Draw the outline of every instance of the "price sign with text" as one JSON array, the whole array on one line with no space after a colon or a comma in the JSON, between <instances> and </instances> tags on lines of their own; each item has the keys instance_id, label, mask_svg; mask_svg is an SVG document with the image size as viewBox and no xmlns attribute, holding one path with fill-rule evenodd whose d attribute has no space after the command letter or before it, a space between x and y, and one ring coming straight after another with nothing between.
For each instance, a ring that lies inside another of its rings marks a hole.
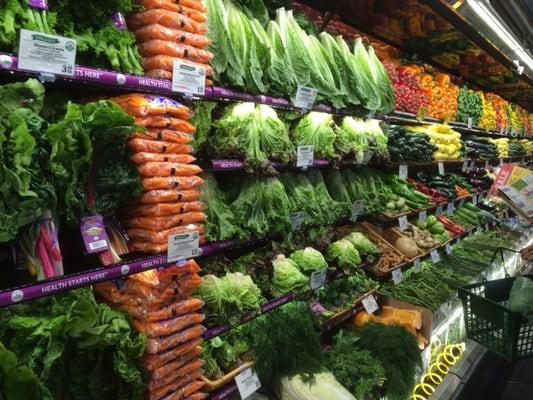
<instances>
[{"instance_id":1,"label":"price sign with text","mask_svg":"<svg viewBox=\"0 0 533 400\"><path fill-rule=\"evenodd\" d=\"M397 268L392 271L392 277L394 284L399 284L402 282L403 278L403 274L401 268Z\"/></svg>"},{"instance_id":2,"label":"price sign with text","mask_svg":"<svg viewBox=\"0 0 533 400\"><path fill-rule=\"evenodd\" d=\"M407 164L400 164L399 169L399 177L402 179L407 179L408 175L408 168Z\"/></svg>"}]
</instances>

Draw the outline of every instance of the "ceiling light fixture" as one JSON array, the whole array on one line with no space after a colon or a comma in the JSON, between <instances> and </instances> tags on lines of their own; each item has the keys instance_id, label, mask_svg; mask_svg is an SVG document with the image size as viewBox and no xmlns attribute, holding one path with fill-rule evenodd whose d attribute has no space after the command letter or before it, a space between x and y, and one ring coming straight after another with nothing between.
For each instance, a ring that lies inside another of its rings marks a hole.
<instances>
[{"instance_id":1,"label":"ceiling light fixture","mask_svg":"<svg viewBox=\"0 0 533 400\"><path fill-rule=\"evenodd\" d=\"M533 59L513 36L507 28L501 23L496 15L480 0L467 0L467 3L472 10L495 32L502 41L504 41L511 51L515 53L517 57L521 59L532 71L533 69Z\"/></svg>"}]
</instances>

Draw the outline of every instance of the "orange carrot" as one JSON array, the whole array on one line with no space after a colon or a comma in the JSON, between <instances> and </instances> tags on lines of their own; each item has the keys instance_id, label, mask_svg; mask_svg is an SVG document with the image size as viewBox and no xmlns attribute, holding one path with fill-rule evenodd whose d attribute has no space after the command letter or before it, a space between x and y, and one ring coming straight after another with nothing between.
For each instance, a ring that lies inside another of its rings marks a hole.
<instances>
[{"instance_id":1,"label":"orange carrot","mask_svg":"<svg viewBox=\"0 0 533 400\"><path fill-rule=\"evenodd\" d=\"M200 63L207 63L213 58L213 54L207 51L195 48L189 45L163 40L151 40L138 45L138 50L143 57L151 57L159 55L164 55L181 58Z\"/></svg>"},{"instance_id":2,"label":"orange carrot","mask_svg":"<svg viewBox=\"0 0 533 400\"><path fill-rule=\"evenodd\" d=\"M128 19L128 27L134 31L142 27L152 24L159 24L174 29L178 29L197 34L203 35L207 33L207 29L203 24L199 23L188 17L182 14L162 9L150 9L139 13L132 14Z\"/></svg>"},{"instance_id":3,"label":"orange carrot","mask_svg":"<svg viewBox=\"0 0 533 400\"><path fill-rule=\"evenodd\" d=\"M143 194L139 200L140 204L154 204L170 202L186 202L197 201L202 196L202 192L197 189L180 190L178 189L170 189L168 190L154 190L143 193Z\"/></svg>"},{"instance_id":4,"label":"orange carrot","mask_svg":"<svg viewBox=\"0 0 533 400\"><path fill-rule=\"evenodd\" d=\"M144 152L151 153L174 154L190 154L194 151L192 147L188 145L184 144L169 142L154 140L149 140L137 138L127 140L127 144L131 151L135 153Z\"/></svg>"},{"instance_id":5,"label":"orange carrot","mask_svg":"<svg viewBox=\"0 0 533 400\"><path fill-rule=\"evenodd\" d=\"M202 222L206 220L206 215L202 212L189 212L191 213L177 214L169 216L153 217L131 217L123 221L123 225L127 228L144 228L152 230L163 229L169 229L174 226Z\"/></svg>"},{"instance_id":6,"label":"orange carrot","mask_svg":"<svg viewBox=\"0 0 533 400\"><path fill-rule=\"evenodd\" d=\"M145 334L150 337L154 337L168 335L180 331L189 326L202 323L205 318L204 314L194 313L179 316L168 320L152 322L145 322L137 320L133 320L133 325L137 331Z\"/></svg>"},{"instance_id":7,"label":"orange carrot","mask_svg":"<svg viewBox=\"0 0 533 400\"><path fill-rule=\"evenodd\" d=\"M212 76L213 72L212 68L208 65L187 60L178 57L174 57L167 55L158 55L149 57L142 59L141 63L143 67L146 71L155 70L164 70L172 73L174 66L174 61L179 60L186 64L189 64L195 66L200 66L205 68L206 76Z\"/></svg>"},{"instance_id":8,"label":"orange carrot","mask_svg":"<svg viewBox=\"0 0 533 400\"><path fill-rule=\"evenodd\" d=\"M146 342L146 354L156 354L178 346L180 344L185 343L195 338L201 337L206 330L206 328L200 325L198 325L172 335L158 338L148 338Z\"/></svg>"},{"instance_id":9,"label":"orange carrot","mask_svg":"<svg viewBox=\"0 0 533 400\"><path fill-rule=\"evenodd\" d=\"M194 201L190 202L182 202L166 203L146 205L139 205L127 207L124 207L123 211L124 215L139 217L157 217L178 214L182 214L190 212L199 212L203 210L204 204L199 201Z\"/></svg>"},{"instance_id":10,"label":"orange carrot","mask_svg":"<svg viewBox=\"0 0 533 400\"><path fill-rule=\"evenodd\" d=\"M169 162L185 164L190 164L196 161L196 158L190 155L186 154L162 154L141 152L133 155L130 158L134 163L139 164L143 164L149 162Z\"/></svg>"},{"instance_id":11,"label":"orange carrot","mask_svg":"<svg viewBox=\"0 0 533 400\"><path fill-rule=\"evenodd\" d=\"M168 236L183 233L192 232L197 231L195 232L204 233L204 229L203 225L195 224L190 224L183 226L177 226L169 229L154 231L154 230L134 228L126 229L126 231L132 240L137 240L157 244L168 244Z\"/></svg>"},{"instance_id":12,"label":"orange carrot","mask_svg":"<svg viewBox=\"0 0 533 400\"><path fill-rule=\"evenodd\" d=\"M144 94L137 94L133 93L120 96L113 98L112 101L119 105L129 114L138 117L145 117L151 115L167 115L178 118L185 119L190 119L193 115L192 111L188 108L175 100L166 97Z\"/></svg>"},{"instance_id":13,"label":"orange carrot","mask_svg":"<svg viewBox=\"0 0 533 400\"><path fill-rule=\"evenodd\" d=\"M135 118L135 123L142 126L146 127L157 128L163 128L170 129L192 134L196 133L196 127L188 122L182 119L165 116L150 116L148 117L139 117Z\"/></svg>"},{"instance_id":14,"label":"orange carrot","mask_svg":"<svg viewBox=\"0 0 533 400\"><path fill-rule=\"evenodd\" d=\"M184 5L180 5L175 3L170 0L139 0L140 5L141 5L146 9L163 9L179 13L188 17L200 23L206 22L207 18L205 14L193 8Z\"/></svg>"},{"instance_id":15,"label":"orange carrot","mask_svg":"<svg viewBox=\"0 0 533 400\"><path fill-rule=\"evenodd\" d=\"M139 171L143 177L158 177L181 176L187 176L196 175L203 171L202 169L196 165L192 164L184 164L168 162L148 162L139 166Z\"/></svg>"}]
</instances>

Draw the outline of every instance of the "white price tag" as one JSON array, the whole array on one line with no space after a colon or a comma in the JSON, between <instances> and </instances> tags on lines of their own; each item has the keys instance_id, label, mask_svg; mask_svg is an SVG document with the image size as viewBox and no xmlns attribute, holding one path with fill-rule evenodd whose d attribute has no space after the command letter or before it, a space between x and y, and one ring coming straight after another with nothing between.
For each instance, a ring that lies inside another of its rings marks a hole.
<instances>
[{"instance_id":1,"label":"white price tag","mask_svg":"<svg viewBox=\"0 0 533 400\"><path fill-rule=\"evenodd\" d=\"M398 221L400 230L404 231L408 229L408 221L407 216L402 216L398 218Z\"/></svg>"},{"instance_id":2,"label":"white price tag","mask_svg":"<svg viewBox=\"0 0 533 400\"><path fill-rule=\"evenodd\" d=\"M446 254L449 254L447 255L451 254L452 251L450 243L447 243L445 246L445 250Z\"/></svg>"},{"instance_id":3,"label":"white price tag","mask_svg":"<svg viewBox=\"0 0 533 400\"><path fill-rule=\"evenodd\" d=\"M392 278L395 285L396 283L396 285L401 283L403 278L403 274L401 268L397 268L393 270L392 271Z\"/></svg>"},{"instance_id":4,"label":"white price tag","mask_svg":"<svg viewBox=\"0 0 533 400\"><path fill-rule=\"evenodd\" d=\"M485 160L485 167L483 168L488 169L489 167L489 160Z\"/></svg>"},{"instance_id":5,"label":"white price tag","mask_svg":"<svg viewBox=\"0 0 533 400\"><path fill-rule=\"evenodd\" d=\"M421 270L421 265L420 258L418 258L414 260L413 265L413 270L416 272L420 272Z\"/></svg>"},{"instance_id":6,"label":"white price tag","mask_svg":"<svg viewBox=\"0 0 533 400\"><path fill-rule=\"evenodd\" d=\"M313 108L316 98L318 90L310 87L298 86L295 98L293 104L295 107L309 110Z\"/></svg>"},{"instance_id":7,"label":"white price tag","mask_svg":"<svg viewBox=\"0 0 533 400\"><path fill-rule=\"evenodd\" d=\"M462 172L466 172L468 168L468 160L464 160L466 161L463 161L462 168Z\"/></svg>"},{"instance_id":8,"label":"white price tag","mask_svg":"<svg viewBox=\"0 0 533 400\"><path fill-rule=\"evenodd\" d=\"M243 400L249 397L258 390L262 386L256 373L252 368L249 368L237 375L234 379L238 389L240 395Z\"/></svg>"},{"instance_id":9,"label":"white price tag","mask_svg":"<svg viewBox=\"0 0 533 400\"><path fill-rule=\"evenodd\" d=\"M483 231L483 229L481 225L478 225L477 228L477 233L482 233Z\"/></svg>"},{"instance_id":10,"label":"white price tag","mask_svg":"<svg viewBox=\"0 0 533 400\"><path fill-rule=\"evenodd\" d=\"M500 127L500 135L503 135L504 131L504 127L502 124Z\"/></svg>"},{"instance_id":11,"label":"white price tag","mask_svg":"<svg viewBox=\"0 0 533 400\"><path fill-rule=\"evenodd\" d=\"M443 206L442 205L438 205L440 206L437 206L435 213L436 216L438 216L442 215L443 210Z\"/></svg>"},{"instance_id":12,"label":"white price tag","mask_svg":"<svg viewBox=\"0 0 533 400\"><path fill-rule=\"evenodd\" d=\"M438 162L438 171L439 175L444 175L445 173L444 165L443 162Z\"/></svg>"},{"instance_id":13,"label":"white price tag","mask_svg":"<svg viewBox=\"0 0 533 400\"><path fill-rule=\"evenodd\" d=\"M363 215L365 203L364 200L358 200L353 203L353 204L351 216L351 221L355 222L360 215Z\"/></svg>"},{"instance_id":14,"label":"white price tag","mask_svg":"<svg viewBox=\"0 0 533 400\"><path fill-rule=\"evenodd\" d=\"M421 224L425 223L427 218L427 211L425 210L419 212L418 222Z\"/></svg>"},{"instance_id":15,"label":"white price tag","mask_svg":"<svg viewBox=\"0 0 533 400\"><path fill-rule=\"evenodd\" d=\"M290 213L289 218L290 222L292 226L292 231L296 231L300 230L304 219L305 213L302 211L298 212Z\"/></svg>"},{"instance_id":16,"label":"white price tag","mask_svg":"<svg viewBox=\"0 0 533 400\"><path fill-rule=\"evenodd\" d=\"M478 201L478 197L477 194L473 194L475 195L472 195L472 202L475 206L476 205Z\"/></svg>"},{"instance_id":17,"label":"white price tag","mask_svg":"<svg viewBox=\"0 0 533 400\"><path fill-rule=\"evenodd\" d=\"M327 271L328 270L324 269L322 270L316 271L311 274L310 287L314 290L320 288L325 285L327 276Z\"/></svg>"},{"instance_id":18,"label":"white price tag","mask_svg":"<svg viewBox=\"0 0 533 400\"><path fill-rule=\"evenodd\" d=\"M489 230L489 224L485 224L484 226L484 230L487 231Z\"/></svg>"},{"instance_id":19,"label":"white price tag","mask_svg":"<svg viewBox=\"0 0 533 400\"><path fill-rule=\"evenodd\" d=\"M374 296L370 295L362 299L362 304L365 310L368 314L372 314L379 309L379 307Z\"/></svg>"},{"instance_id":20,"label":"white price tag","mask_svg":"<svg viewBox=\"0 0 533 400\"><path fill-rule=\"evenodd\" d=\"M460 244L461 242L461 236L457 236L456 240L456 244Z\"/></svg>"},{"instance_id":21,"label":"white price tag","mask_svg":"<svg viewBox=\"0 0 533 400\"><path fill-rule=\"evenodd\" d=\"M297 149L297 167L308 167L313 165L314 157L314 145L309 145L305 146L298 146Z\"/></svg>"},{"instance_id":22,"label":"white price tag","mask_svg":"<svg viewBox=\"0 0 533 400\"><path fill-rule=\"evenodd\" d=\"M407 179L408 175L408 165L406 164L400 164L399 169L399 177L402 179Z\"/></svg>"},{"instance_id":23,"label":"white price tag","mask_svg":"<svg viewBox=\"0 0 533 400\"><path fill-rule=\"evenodd\" d=\"M479 193L478 198L478 202L482 202L484 198L484 194L483 193Z\"/></svg>"},{"instance_id":24,"label":"white price tag","mask_svg":"<svg viewBox=\"0 0 533 400\"><path fill-rule=\"evenodd\" d=\"M504 161L501 157L499 160L499 164L501 167L504 163Z\"/></svg>"},{"instance_id":25,"label":"white price tag","mask_svg":"<svg viewBox=\"0 0 533 400\"><path fill-rule=\"evenodd\" d=\"M75 72L74 68L75 64L77 44L74 39L21 29L20 34L18 61L18 66L20 69L42 73L47 73L73 76Z\"/></svg>"},{"instance_id":26,"label":"white price tag","mask_svg":"<svg viewBox=\"0 0 533 400\"><path fill-rule=\"evenodd\" d=\"M431 258L434 264L440 262L440 255L437 250L432 250L430 253Z\"/></svg>"},{"instance_id":27,"label":"white price tag","mask_svg":"<svg viewBox=\"0 0 533 400\"><path fill-rule=\"evenodd\" d=\"M472 124L473 122L471 117L469 117L467 121L467 128L470 129L472 128Z\"/></svg>"},{"instance_id":28,"label":"white price tag","mask_svg":"<svg viewBox=\"0 0 533 400\"><path fill-rule=\"evenodd\" d=\"M474 169L475 167L475 160L471 160L470 163L470 168L468 169Z\"/></svg>"},{"instance_id":29,"label":"white price tag","mask_svg":"<svg viewBox=\"0 0 533 400\"><path fill-rule=\"evenodd\" d=\"M453 202L449 202L447 205L447 213L451 214L452 213L453 213L455 209L454 204Z\"/></svg>"},{"instance_id":30,"label":"white price tag","mask_svg":"<svg viewBox=\"0 0 533 400\"><path fill-rule=\"evenodd\" d=\"M199 232L188 232L174 235L169 235L168 239L167 262L173 262L189 258L194 257L200 254L199 243Z\"/></svg>"},{"instance_id":31,"label":"white price tag","mask_svg":"<svg viewBox=\"0 0 533 400\"><path fill-rule=\"evenodd\" d=\"M367 165L372 158L374 154L374 151L370 150L365 150L364 152L363 159L361 163L361 164L366 165Z\"/></svg>"},{"instance_id":32,"label":"white price tag","mask_svg":"<svg viewBox=\"0 0 533 400\"><path fill-rule=\"evenodd\" d=\"M461 199L459 203L459 207L465 206L464 205L466 201L466 199L464 198L462 199Z\"/></svg>"},{"instance_id":33,"label":"white price tag","mask_svg":"<svg viewBox=\"0 0 533 400\"><path fill-rule=\"evenodd\" d=\"M199 64L194 64L186 62L176 58L173 65L172 86L172 91L182 93L197 95L204 95L205 90L206 72L205 67Z\"/></svg>"}]
</instances>

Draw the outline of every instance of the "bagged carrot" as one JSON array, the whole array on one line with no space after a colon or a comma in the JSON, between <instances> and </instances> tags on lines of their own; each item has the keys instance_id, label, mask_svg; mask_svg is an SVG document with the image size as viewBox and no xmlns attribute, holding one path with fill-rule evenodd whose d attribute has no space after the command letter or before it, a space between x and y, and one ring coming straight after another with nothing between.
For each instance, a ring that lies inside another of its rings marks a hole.
<instances>
[{"instance_id":1,"label":"bagged carrot","mask_svg":"<svg viewBox=\"0 0 533 400\"><path fill-rule=\"evenodd\" d=\"M155 288L160 286L165 287L174 282L177 278L187 274L196 273L200 272L201 269L197 263L192 259L158 269L144 271L140 273L131 275L129 279L135 280L144 285L150 286ZM184 314L183 309L188 309L190 313L200 308L195 309L187 308L187 306L198 305L199 301L196 299L191 299L192 304L187 303L180 305L180 303L167 306L168 311L160 310L159 316L168 314L169 316L165 318L164 317L153 319L155 320L164 319L179 315ZM143 310L139 310L139 313L130 313L140 319L152 321L152 319L147 319L147 316L139 316Z\"/></svg>"},{"instance_id":2,"label":"bagged carrot","mask_svg":"<svg viewBox=\"0 0 533 400\"><path fill-rule=\"evenodd\" d=\"M196 127L187 121L181 119L168 116L150 116L146 117L135 117L135 123L142 126L146 127L155 128L163 128L170 129L192 134L196 133Z\"/></svg>"},{"instance_id":3,"label":"bagged carrot","mask_svg":"<svg viewBox=\"0 0 533 400\"><path fill-rule=\"evenodd\" d=\"M192 33L177 29L170 28L157 24L151 24L140 28L134 32L137 43L141 43L152 40L166 40L186 44L201 49L205 48L211 44L211 40L205 36Z\"/></svg>"},{"instance_id":4,"label":"bagged carrot","mask_svg":"<svg viewBox=\"0 0 533 400\"><path fill-rule=\"evenodd\" d=\"M181 355L172 361L150 372L151 379L158 380L170 374L175 378L175 374L173 374L173 371L198 357L202 351L201 347L197 347L192 350L188 352Z\"/></svg>"},{"instance_id":5,"label":"bagged carrot","mask_svg":"<svg viewBox=\"0 0 533 400\"><path fill-rule=\"evenodd\" d=\"M148 382L148 390L153 392L163 387L173 383L175 379L175 376L187 376L198 372L203 373L202 367L204 363L201 359L197 358L186 363L175 371L175 374L170 374L160 379L156 380L150 378Z\"/></svg>"},{"instance_id":6,"label":"bagged carrot","mask_svg":"<svg viewBox=\"0 0 533 400\"><path fill-rule=\"evenodd\" d=\"M169 115L178 118L185 119L189 119L193 117L193 113L189 108L174 100L166 97L153 95L132 93L113 98L112 101L119 105L129 114L138 117L143 117L151 115Z\"/></svg>"},{"instance_id":7,"label":"bagged carrot","mask_svg":"<svg viewBox=\"0 0 533 400\"><path fill-rule=\"evenodd\" d=\"M178 214L159 217L132 217L124 220L123 226L127 228L134 228L155 230L162 229L169 229L176 226L193 223L200 223L206 220L206 215L202 212L189 212L191 213Z\"/></svg>"},{"instance_id":8,"label":"bagged carrot","mask_svg":"<svg viewBox=\"0 0 533 400\"><path fill-rule=\"evenodd\" d=\"M193 136L187 133L166 129L150 129L145 132L141 133L134 133L129 136L129 138L138 138L150 140L157 140L185 144L189 143L193 140Z\"/></svg>"},{"instance_id":9,"label":"bagged carrot","mask_svg":"<svg viewBox=\"0 0 533 400\"><path fill-rule=\"evenodd\" d=\"M132 240L129 244L134 251L151 254L156 254L166 252L168 249L168 243L156 243L140 240ZM202 245L206 243L205 235L201 235L199 239L199 244Z\"/></svg>"},{"instance_id":10,"label":"bagged carrot","mask_svg":"<svg viewBox=\"0 0 533 400\"><path fill-rule=\"evenodd\" d=\"M135 153L144 152L152 153L175 154L190 154L194 151L192 147L188 145L184 144L169 142L154 140L151 139L149 140L137 138L128 139L127 143L128 147Z\"/></svg>"},{"instance_id":11,"label":"bagged carrot","mask_svg":"<svg viewBox=\"0 0 533 400\"><path fill-rule=\"evenodd\" d=\"M201 191L195 188L196 189L182 190L177 189L159 190L155 190L144 192L138 201L142 204L155 204L169 202L175 202L180 201L184 202L195 201L199 200L202 195Z\"/></svg>"},{"instance_id":12,"label":"bagged carrot","mask_svg":"<svg viewBox=\"0 0 533 400\"><path fill-rule=\"evenodd\" d=\"M161 9L151 9L133 14L128 18L128 27L134 31L144 26L152 24L159 24L174 29L178 29L197 34L204 35L207 33L207 28L203 25L184 15L172 11Z\"/></svg>"},{"instance_id":13,"label":"bagged carrot","mask_svg":"<svg viewBox=\"0 0 533 400\"><path fill-rule=\"evenodd\" d=\"M148 390L146 397L147 400L159 400L170 393L171 393L195 380L199 379L201 375L201 371L197 370L190 374L184 375L174 375L179 377L179 378L159 388L152 391Z\"/></svg>"},{"instance_id":14,"label":"bagged carrot","mask_svg":"<svg viewBox=\"0 0 533 400\"><path fill-rule=\"evenodd\" d=\"M177 346L165 352L160 353L156 354L146 354L142 356L141 361L142 365L148 370L154 370L160 367L182 355L196 348L201 345L203 341L202 338L196 338L188 342Z\"/></svg>"},{"instance_id":15,"label":"bagged carrot","mask_svg":"<svg viewBox=\"0 0 533 400\"><path fill-rule=\"evenodd\" d=\"M198 338L202 336L206 330L206 328L200 325L198 325L182 331L169 336L154 338L147 338L146 343L146 353L151 354L155 354L160 353L196 338Z\"/></svg>"},{"instance_id":16,"label":"bagged carrot","mask_svg":"<svg viewBox=\"0 0 533 400\"><path fill-rule=\"evenodd\" d=\"M142 164L150 162L169 162L183 164L190 164L196 161L195 157L188 154L169 154L153 153L141 152L133 155L129 158L136 164Z\"/></svg>"},{"instance_id":17,"label":"bagged carrot","mask_svg":"<svg viewBox=\"0 0 533 400\"><path fill-rule=\"evenodd\" d=\"M176 176L172 177L158 177L142 178L142 185L144 190L171 189L190 189L195 188L203 184L204 180L197 176ZM188 210L191 211L199 211L195 209L196 210Z\"/></svg>"},{"instance_id":18,"label":"bagged carrot","mask_svg":"<svg viewBox=\"0 0 533 400\"><path fill-rule=\"evenodd\" d=\"M207 10L204 5L203 7L202 0L173 0L176 4L185 6L196 10L202 12L207 12Z\"/></svg>"},{"instance_id":19,"label":"bagged carrot","mask_svg":"<svg viewBox=\"0 0 533 400\"><path fill-rule=\"evenodd\" d=\"M182 277L180 282L176 282L164 288L154 288L140 284L137 282L129 280L125 281L124 286L120 292L122 296L121 303L126 305L145 304L149 307L156 305L160 307L167 305L169 301L176 301L185 299L191 296L194 291L203 280L198 274L189 274Z\"/></svg>"},{"instance_id":20,"label":"bagged carrot","mask_svg":"<svg viewBox=\"0 0 533 400\"><path fill-rule=\"evenodd\" d=\"M158 244L168 244L168 237L171 235L175 235L183 233L194 232L204 233L204 229L203 225L197 224L190 224L182 226L177 226L169 229L159 230L158 231L140 228L132 228L126 229L126 231L132 240L136 240Z\"/></svg>"},{"instance_id":21,"label":"bagged carrot","mask_svg":"<svg viewBox=\"0 0 533 400\"><path fill-rule=\"evenodd\" d=\"M189 45L175 42L156 39L142 43L137 46L140 54L144 57L150 57L160 55L164 55L181 58L200 63L208 63L213 58L213 54L207 51L201 49L197 49Z\"/></svg>"},{"instance_id":22,"label":"bagged carrot","mask_svg":"<svg viewBox=\"0 0 533 400\"><path fill-rule=\"evenodd\" d=\"M139 166L139 170L140 174L144 177L159 177L182 176L188 176L197 175L203 171L199 166L192 164L185 164L169 162L147 162Z\"/></svg>"},{"instance_id":23,"label":"bagged carrot","mask_svg":"<svg viewBox=\"0 0 533 400\"><path fill-rule=\"evenodd\" d=\"M169 335L182 330L192 325L202 323L205 318L204 314L195 313L191 313L166 320L153 322L145 322L138 320L133 320L133 325L137 331L145 334L150 337Z\"/></svg>"},{"instance_id":24,"label":"bagged carrot","mask_svg":"<svg viewBox=\"0 0 533 400\"><path fill-rule=\"evenodd\" d=\"M179 13L184 15L196 21L196 22L203 23L207 21L206 15L202 12L196 9L183 5L177 4L170 0L140 0L139 3L146 9L163 9Z\"/></svg>"},{"instance_id":25,"label":"bagged carrot","mask_svg":"<svg viewBox=\"0 0 533 400\"><path fill-rule=\"evenodd\" d=\"M206 76L212 76L213 72L212 68L208 65L202 64L176 57L161 54L155 56L144 58L141 62L141 64L146 71L159 69L164 70L171 72L173 71L174 61L179 60L186 64L197 66L201 66L205 68Z\"/></svg>"},{"instance_id":26,"label":"bagged carrot","mask_svg":"<svg viewBox=\"0 0 533 400\"><path fill-rule=\"evenodd\" d=\"M207 399L209 395L207 393L203 393L199 392L200 393L195 393L186 398L185 400L202 400Z\"/></svg>"},{"instance_id":27,"label":"bagged carrot","mask_svg":"<svg viewBox=\"0 0 533 400\"><path fill-rule=\"evenodd\" d=\"M161 79L172 80L172 72L161 69L153 69L149 70L145 70L145 75L148 76Z\"/></svg>"},{"instance_id":28,"label":"bagged carrot","mask_svg":"<svg viewBox=\"0 0 533 400\"><path fill-rule=\"evenodd\" d=\"M205 383L201 381L194 381L179 389L170 395L166 396L163 400L178 400L183 399L188 396L199 390L201 390L205 385Z\"/></svg>"},{"instance_id":29,"label":"bagged carrot","mask_svg":"<svg viewBox=\"0 0 533 400\"><path fill-rule=\"evenodd\" d=\"M125 304L121 309L128 312L132 316L140 320L152 322L168 319L176 316L180 316L200 310L204 304L201 300L192 298L194 299L177 300L167 305L160 306L160 309L152 309L143 307L143 305L133 307Z\"/></svg>"},{"instance_id":30,"label":"bagged carrot","mask_svg":"<svg viewBox=\"0 0 533 400\"><path fill-rule=\"evenodd\" d=\"M204 204L198 201L191 202L184 202L166 203L147 205L142 205L127 207L122 210L124 215L144 217L153 217L187 213L188 212L199 212L203 210Z\"/></svg>"}]
</instances>

